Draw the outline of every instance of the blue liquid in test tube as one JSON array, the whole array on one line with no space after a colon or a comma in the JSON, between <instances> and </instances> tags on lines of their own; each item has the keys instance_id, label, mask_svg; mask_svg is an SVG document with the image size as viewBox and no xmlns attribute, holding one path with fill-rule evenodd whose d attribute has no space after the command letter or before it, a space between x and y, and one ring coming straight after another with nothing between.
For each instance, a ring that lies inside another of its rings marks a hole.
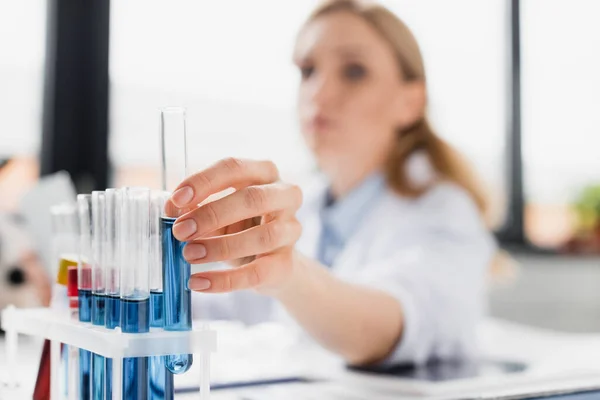
<instances>
[{"instance_id":1,"label":"blue liquid in test tube","mask_svg":"<svg viewBox=\"0 0 600 400\"><path fill-rule=\"evenodd\" d=\"M150 295L150 327L163 328L164 326L164 296L163 291L151 290Z\"/></svg>"},{"instance_id":2,"label":"blue liquid in test tube","mask_svg":"<svg viewBox=\"0 0 600 400\"><path fill-rule=\"evenodd\" d=\"M86 400L90 399L90 382L91 360L91 354L88 350L79 349L79 361L80 365L79 382L79 394L78 398L81 400Z\"/></svg>"},{"instance_id":3,"label":"blue liquid in test tube","mask_svg":"<svg viewBox=\"0 0 600 400\"><path fill-rule=\"evenodd\" d=\"M149 358L148 395L148 400L172 400L174 395L173 377L172 373L167 370L165 364L166 360L166 356L153 356ZM162 328L164 325L163 310L163 292L151 291L150 296L150 326L156 328Z\"/></svg>"},{"instance_id":4,"label":"blue liquid in test tube","mask_svg":"<svg viewBox=\"0 0 600 400\"><path fill-rule=\"evenodd\" d=\"M117 297L112 294L106 297L106 328L110 329L114 329L120 325L120 297ZM112 359L106 358L106 375L105 379L106 385L106 399L112 399L112 372L113 374L112 365Z\"/></svg>"},{"instance_id":5,"label":"blue liquid in test tube","mask_svg":"<svg viewBox=\"0 0 600 400\"><path fill-rule=\"evenodd\" d=\"M106 296L102 294L96 293L92 293L92 324L97 325L104 326L106 319Z\"/></svg>"},{"instance_id":6,"label":"blue liquid in test tube","mask_svg":"<svg viewBox=\"0 0 600 400\"><path fill-rule=\"evenodd\" d=\"M172 215L171 210L163 209L161 213L160 226L162 240L163 282L165 322L164 329L170 331L182 331L191 330L191 292L187 285L190 275L190 264L184 259L182 251L186 243L178 241L173 235L172 230L176 215ZM172 192L187 175L187 157L185 109L176 107L162 109L160 115L161 165L162 190ZM186 372L192 366L193 358L191 354L180 354L166 356L166 366L173 374L180 374Z\"/></svg>"},{"instance_id":7,"label":"blue liquid in test tube","mask_svg":"<svg viewBox=\"0 0 600 400\"><path fill-rule=\"evenodd\" d=\"M123 400L148 400L147 390L148 374L148 357L137 357L135 358L125 358L123 361ZM122 331L126 333L142 333L149 332L149 299L133 299L121 298Z\"/></svg>"},{"instance_id":8,"label":"blue liquid in test tube","mask_svg":"<svg viewBox=\"0 0 600 400\"><path fill-rule=\"evenodd\" d=\"M168 218L161 218L163 261L164 268L163 277L165 295L164 299L165 311L165 330L174 331L180 331L191 330L192 326L191 303L191 292L187 285L190 275L190 264L183 258L183 248L186 243L178 241L173 235L172 229L175 218ZM190 354L166 355L166 366L172 373L177 374L186 372L191 366L193 362L193 356Z\"/></svg>"},{"instance_id":9,"label":"blue liquid in test tube","mask_svg":"<svg viewBox=\"0 0 600 400\"><path fill-rule=\"evenodd\" d=\"M106 297L106 327L109 329L113 329L120 325L120 297L111 295Z\"/></svg>"},{"instance_id":10,"label":"blue liquid in test tube","mask_svg":"<svg viewBox=\"0 0 600 400\"><path fill-rule=\"evenodd\" d=\"M173 375L165 366L166 360L166 356L154 356L149 358L149 400L172 400L174 396ZM151 327L161 328L164 326L163 309L163 292L151 291L150 303L151 311L151 319L150 321Z\"/></svg>"},{"instance_id":11,"label":"blue liquid in test tube","mask_svg":"<svg viewBox=\"0 0 600 400\"><path fill-rule=\"evenodd\" d=\"M92 353L92 400L104 400L105 376L105 357Z\"/></svg>"},{"instance_id":12,"label":"blue liquid in test tube","mask_svg":"<svg viewBox=\"0 0 600 400\"><path fill-rule=\"evenodd\" d=\"M79 301L78 305L79 309L79 320L82 322L91 322L91 312L92 294L91 289L82 289L80 288L78 292L78 297Z\"/></svg>"},{"instance_id":13,"label":"blue liquid in test tube","mask_svg":"<svg viewBox=\"0 0 600 400\"><path fill-rule=\"evenodd\" d=\"M91 245L91 232L92 228L91 209L91 195L87 194L82 194L77 196L77 203L80 227L79 238L78 280L79 320L87 323L91 323L92 297L91 267L90 263L92 258ZM91 354L88 350L79 349L79 387L78 400L89 400L91 393Z\"/></svg>"}]
</instances>

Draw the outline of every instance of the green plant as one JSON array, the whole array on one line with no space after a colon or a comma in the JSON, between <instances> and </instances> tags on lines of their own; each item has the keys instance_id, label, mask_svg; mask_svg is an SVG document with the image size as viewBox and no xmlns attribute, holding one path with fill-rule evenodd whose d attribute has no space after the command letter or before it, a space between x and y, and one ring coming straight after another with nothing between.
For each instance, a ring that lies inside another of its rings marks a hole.
<instances>
[{"instance_id":1,"label":"green plant","mask_svg":"<svg viewBox=\"0 0 600 400\"><path fill-rule=\"evenodd\" d=\"M596 229L600 228L600 184L588 186L582 189L574 204L574 208L577 216L578 224L578 230L583 233L588 233Z\"/></svg>"}]
</instances>

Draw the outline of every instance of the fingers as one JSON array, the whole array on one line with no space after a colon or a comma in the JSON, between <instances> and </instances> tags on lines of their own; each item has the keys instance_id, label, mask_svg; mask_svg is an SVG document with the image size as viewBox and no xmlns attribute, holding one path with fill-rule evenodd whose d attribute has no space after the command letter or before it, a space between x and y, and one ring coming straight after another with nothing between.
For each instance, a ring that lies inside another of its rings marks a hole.
<instances>
[{"instance_id":1,"label":"fingers","mask_svg":"<svg viewBox=\"0 0 600 400\"><path fill-rule=\"evenodd\" d=\"M230 187L236 188L245 186L272 183L279 179L279 173L274 163L267 161L263 161L243 160L235 158L228 158L218 162L212 166L187 178L181 183L177 187L172 196L171 200L174 205L179 208L183 208L198 204L212 194L219 192Z\"/></svg>"},{"instance_id":2,"label":"fingers","mask_svg":"<svg viewBox=\"0 0 600 400\"><path fill-rule=\"evenodd\" d=\"M175 206L170 198L165 202L164 209L165 215L172 218L176 218L192 210L193 209L192 207L188 208L181 209Z\"/></svg>"},{"instance_id":3,"label":"fingers","mask_svg":"<svg viewBox=\"0 0 600 400\"><path fill-rule=\"evenodd\" d=\"M290 270L293 264L291 260L293 250L283 252L277 252L257 259L241 267L233 269L204 272L192 275L188 283L189 288L192 290L210 293L221 293L267 286L276 285L290 275Z\"/></svg>"},{"instance_id":4,"label":"fingers","mask_svg":"<svg viewBox=\"0 0 600 400\"><path fill-rule=\"evenodd\" d=\"M173 234L179 241L187 241L192 240L219 229L253 217L277 212L285 209L289 214L293 214L300 206L302 202L302 192L297 186L281 183L273 184L247 187L221 199L204 205L180 217L173 227Z\"/></svg>"},{"instance_id":5,"label":"fingers","mask_svg":"<svg viewBox=\"0 0 600 400\"><path fill-rule=\"evenodd\" d=\"M253 227L239 233L194 241L189 243L184 247L183 254L187 261L193 264L233 260L272 252L283 247L292 245L299 239L301 232L301 226L297 220L293 219L288 221L280 220L275 220L265 224Z\"/></svg>"}]
</instances>

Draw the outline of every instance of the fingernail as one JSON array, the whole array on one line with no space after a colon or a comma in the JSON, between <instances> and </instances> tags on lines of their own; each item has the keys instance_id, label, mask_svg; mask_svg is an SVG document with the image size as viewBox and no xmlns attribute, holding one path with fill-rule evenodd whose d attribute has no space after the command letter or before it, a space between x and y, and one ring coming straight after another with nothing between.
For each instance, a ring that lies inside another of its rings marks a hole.
<instances>
[{"instance_id":1,"label":"fingernail","mask_svg":"<svg viewBox=\"0 0 600 400\"><path fill-rule=\"evenodd\" d=\"M188 282L188 286L190 290L201 291L210 288L211 284L211 283L208 279L197 277L191 277Z\"/></svg>"},{"instance_id":2,"label":"fingernail","mask_svg":"<svg viewBox=\"0 0 600 400\"><path fill-rule=\"evenodd\" d=\"M183 207L187 205L192 201L194 194L193 190L190 186L186 186L179 189L174 192L171 198L172 202L178 207Z\"/></svg>"},{"instance_id":3,"label":"fingernail","mask_svg":"<svg viewBox=\"0 0 600 400\"><path fill-rule=\"evenodd\" d=\"M184 257L188 260L194 260L201 259L205 257L207 253L206 248L204 245L200 244L187 244L184 248L183 253Z\"/></svg>"},{"instance_id":4,"label":"fingernail","mask_svg":"<svg viewBox=\"0 0 600 400\"><path fill-rule=\"evenodd\" d=\"M173 233L175 237L181 240L184 240L189 237L193 235L197 230L197 226L196 222L192 219L188 219L177 223L173 226Z\"/></svg>"}]
</instances>

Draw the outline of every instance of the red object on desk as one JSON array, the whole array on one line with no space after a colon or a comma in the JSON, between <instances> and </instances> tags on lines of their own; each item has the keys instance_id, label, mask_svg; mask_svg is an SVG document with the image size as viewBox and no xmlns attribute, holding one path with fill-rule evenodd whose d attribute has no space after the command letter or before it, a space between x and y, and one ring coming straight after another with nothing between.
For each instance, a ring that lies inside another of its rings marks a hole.
<instances>
[{"instance_id":1,"label":"red object on desk","mask_svg":"<svg viewBox=\"0 0 600 400\"><path fill-rule=\"evenodd\" d=\"M50 341L45 339L42 351L39 368L33 395L33 400L50 400L50 383L51 377L50 354ZM69 308L75 311L78 307L78 271L76 266L69 266L67 274L67 295L69 298ZM64 345L61 343L61 355L63 350Z\"/></svg>"},{"instance_id":2,"label":"red object on desk","mask_svg":"<svg viewBox=\"0 0 600 400\"><path fill-rule=\"evenodd\" d=\"M33 395L33 400L50 400L50 341L45 339L44 343L37 377Z\"/></svg>"}]
</instances>

